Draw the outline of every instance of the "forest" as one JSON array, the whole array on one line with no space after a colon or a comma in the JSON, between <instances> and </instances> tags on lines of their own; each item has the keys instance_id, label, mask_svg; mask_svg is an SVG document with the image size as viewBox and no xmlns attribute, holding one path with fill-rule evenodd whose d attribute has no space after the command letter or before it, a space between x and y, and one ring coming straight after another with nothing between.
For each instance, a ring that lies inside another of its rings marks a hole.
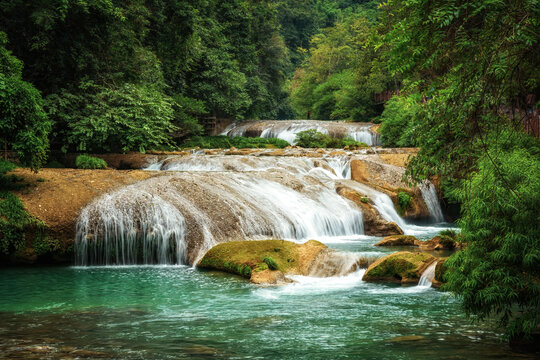
<instances>
[{"instance_id":1,"label":"forest","mask_svg":"<svg viewBox=\"0 0 540 360\"><path fill-rule=\"evenodd\" d=\"M418 148L418 154L407 166L406 177L411 184L436 179L445 202L459 208L460 241L467 245L447 260L443 290L458 295L463 311L475 320L495 319L509 341L528 340L540 328L540 148L538 123L540 99L540 2L536 0L386 0L210 0L196 1L174 0L0 0L0 142L3 150L16 152L22 165L36 171L48 165L50 151L85 153L122 153L132 151L169 150L213 140L205 132L202 119L267 120L318 119L378 124L382 143L387 148ZM275 142L281 149L288 144Z\"/></svg>"}]
</instances>

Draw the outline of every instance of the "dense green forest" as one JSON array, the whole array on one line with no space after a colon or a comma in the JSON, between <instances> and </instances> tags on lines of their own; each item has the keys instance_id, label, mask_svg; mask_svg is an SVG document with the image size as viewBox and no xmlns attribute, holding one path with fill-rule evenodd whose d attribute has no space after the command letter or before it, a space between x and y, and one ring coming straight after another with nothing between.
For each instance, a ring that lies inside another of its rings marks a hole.
<instances>
[{"instance_id":1,"label":"dense green forest","mask_svg":"<svg viewBox=\"0 0 540 360\"><path fill-rule=\"evenodd\" d=\"M387 146L418 146L420 152L407 167L411 182L438 177L446 200L461 205L462 213L459 222L466 248L448 260L445 288L462 297L465 311L479 320L495 315L509 338L527 337L540 323L540 195L540 146L537 135L524 130L524 124L537 109L540 98L540 3L536 0L431 1L427 0L350 1L296 0L165 1L155 0L43 0L39 1L1 0L0 5L0 142L19 153L22 163L35 170L44 165L49 148L85 152L143 151L174 146L174 141L204 134L198 119L209 116L243 119L276 119L307 118L381 122L382 139ZM383 108L376 95L385 93L396 94Z\"/></svg>"}]
</instances>

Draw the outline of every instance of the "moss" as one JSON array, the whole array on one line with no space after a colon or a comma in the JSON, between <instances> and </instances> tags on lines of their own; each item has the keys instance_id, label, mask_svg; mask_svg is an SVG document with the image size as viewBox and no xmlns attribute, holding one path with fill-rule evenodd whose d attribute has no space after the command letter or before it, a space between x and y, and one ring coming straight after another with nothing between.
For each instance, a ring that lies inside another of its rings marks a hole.
<instances>
[{"instance_id":1,"label":"moss","mask_svg":"<svg viewBox=\"0 0 540 360\"><path fill-rule=\"evenodd\" d=\"M435 271L435 277L434 275L435 280L436 280L442 283L445 281L443 281L444 277L444 273L446 272L446 267L445 265L446 259L441 259L443 260L439 260L436 266Z\"/></svg>"},{"instance_id":2,"label":"moss","mask_svg":"<svg viewBox=\"0 0 540 360\"><path fill-rule=\"evenodd\" d=\"M284 273L287 273L298 266L300 255L299 249L301 245L291 242L283 240L263 240L259 241L236 241L228 242L217 245L208 251L198 265L199 267L224 271L242 276L247 278L251 277L252 273L262 271L267 269L274 270L278 269ZM324 244L311 240L307 244L325 249Z\"/></svg>"},{"instance_id":3,"label":"moss","mask_svg":"<svg viewBox=\"0 0 540 360\"><path fill-rule=\"evenodd\" d=\"M398 202L398 211L400 215L404 215L407 209L411 206L412 202L412 196L409 194L403 191L399 191L397 196Z\"/></svg>"},{"instance_id":4,"label":"moss","mask_svg":"<svg viewBox=\"0 0 540 360\"><path fill-rule=\"evenodd\" d=\"M371 265L366 272L363 279L366 281L372 281L376 280L400 282L404 279L413 280L420 279L419 270L423 267L425 263L432 261L434 257L426 253L416 252L399 252L387 256L379 260Z\"/></svg>"},{"instance_id":5,"label":"moss","mask_svg":"<svg viewBox=\"0 0 540 360\"><path fill-rule=\"evenodd\" d=\"M263 262L267 264L268 268L271 270L278 270L279 268L279 267L276 262L272 257L265 257L264 259L263 257ZM289 260L290 260L291 259L286 259ZM287 261L289 262L291 261Z\"/></svg>"},{"instance_id":6,"label":"moss","mask_svg":"<svg viewBox=\"0 0 540 360\"><path fill-rule=\"evenodd\" d=\"M363 203L369 203L370 201L371 200L367 197L361 197L360 201Z\"/></svg>"}]
</instances>

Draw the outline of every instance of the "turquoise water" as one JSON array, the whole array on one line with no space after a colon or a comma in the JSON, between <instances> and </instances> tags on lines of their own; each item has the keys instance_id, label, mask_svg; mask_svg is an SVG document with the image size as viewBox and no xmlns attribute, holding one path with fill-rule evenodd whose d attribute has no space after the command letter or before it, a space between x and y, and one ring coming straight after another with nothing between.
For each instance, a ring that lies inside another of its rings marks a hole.
<instances>
[{"instance_id":1,"label":"turquoise water","mask_svg":"<svg viewBox=\"0 0 540 360\"><path fill-rule=\"evenodd\" d=\"M219 358L242 359L502 359L514 357L505 345L499 342L498 335L489 324L471 324L464 316L456 299L435 289L366 283L361 281L362 271L340 278L322 278L295 277L296 283L279 287L259 287L232 275L198 270L187 266L151 267L97 267L17 268L0 270L0 358L81 358L170 359L185 358L208 359ZM358 252L388 252L371 246L378 238L360 237L356 240L334 241L330 246ZM399 341L399 336L418 336L416 341Z\"/></svg>"}]
</instances>

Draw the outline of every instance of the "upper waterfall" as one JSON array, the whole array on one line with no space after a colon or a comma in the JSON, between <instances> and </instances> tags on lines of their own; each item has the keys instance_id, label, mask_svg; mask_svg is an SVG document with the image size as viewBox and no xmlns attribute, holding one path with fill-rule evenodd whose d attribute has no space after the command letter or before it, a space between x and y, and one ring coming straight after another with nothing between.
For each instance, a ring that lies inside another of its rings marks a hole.
<instances>
[{"instance_id":1,"label":"upper waterfall","mask_svg":"<svg viewBox=\"0 0 540 360\"><path fill-rule=\"evenodd\" d=\"M372 146L380 145L379 135L370 129L374 124L366 123L355 123L339 121L299 120L265 120L261 121L252 121L236 123L228 127L221 135L233 136L259 137L266 138L279 138L294 144L297 133L310 129L314 129L322 133L339 138L349 137L359 142Z\"/></svg>"}]
</instances>

